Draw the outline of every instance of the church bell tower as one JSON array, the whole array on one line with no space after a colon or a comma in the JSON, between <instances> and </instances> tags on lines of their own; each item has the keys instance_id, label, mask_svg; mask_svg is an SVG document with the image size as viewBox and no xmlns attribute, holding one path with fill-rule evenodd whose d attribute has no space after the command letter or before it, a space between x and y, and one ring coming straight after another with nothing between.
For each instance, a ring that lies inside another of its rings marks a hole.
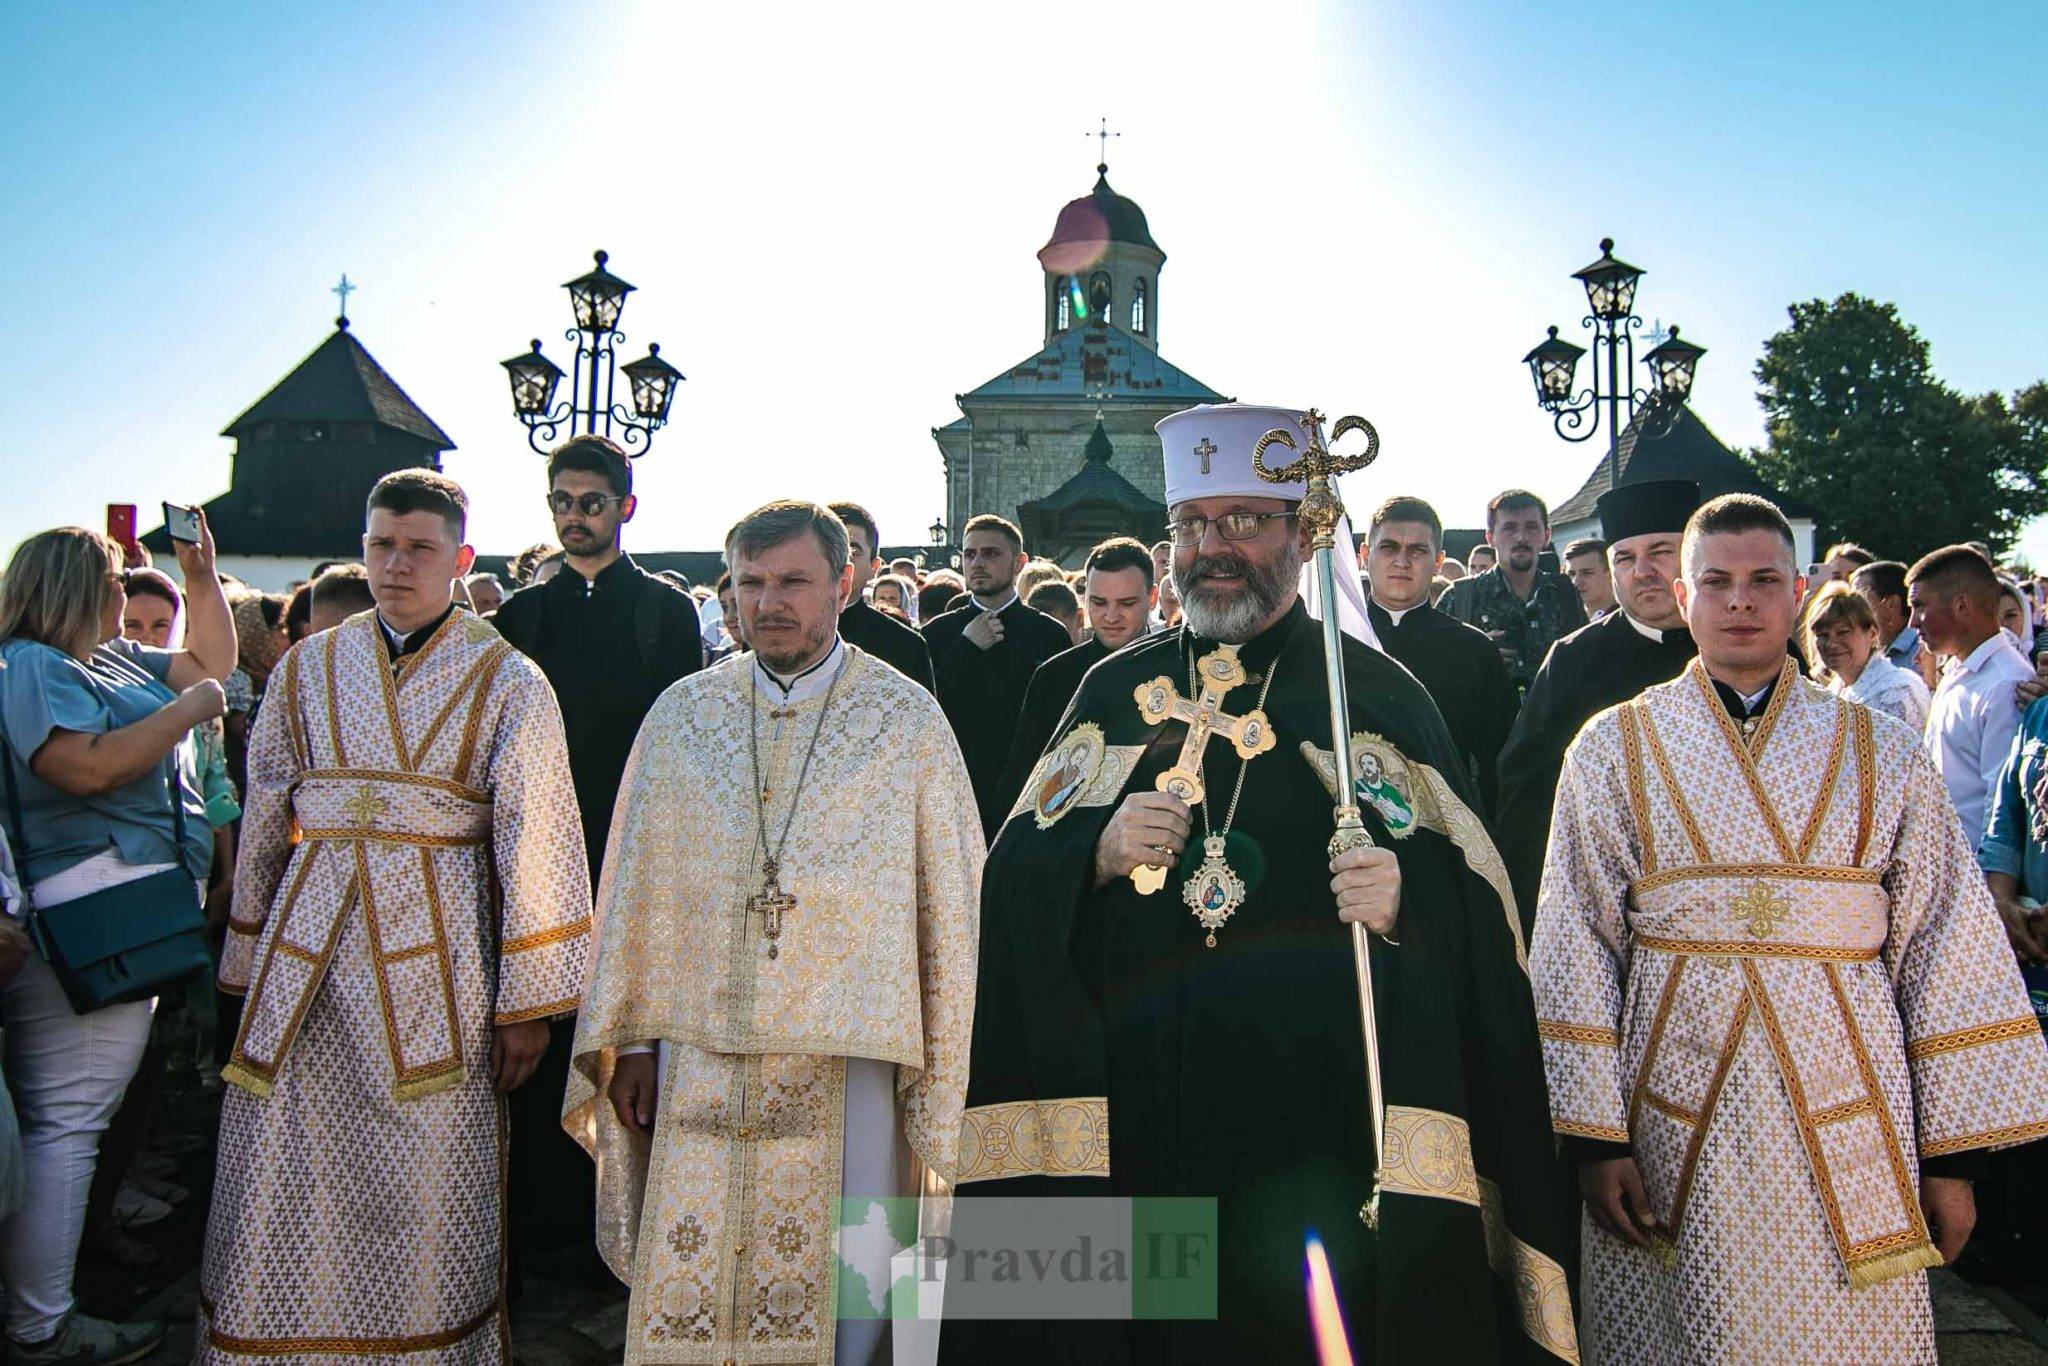
<instances>
[{"instance_id":1,"label":"church bell tower","mask_svg":"<svg viewBox=\"0 0 2048 1366\"><path fill-rule=\"evenodd\" d=\"M1060 210L1052 236L1036 255L1044 273L1045 343L1049 346L1063 333L1092 321L1111 322L1144 348L1158 350L1159 272L1166 257L1151 236L1143 209L1109 187L1106 163L1097 165L1098 179L1090 194L1071 201Z\"/></svg>"}]
</instances>

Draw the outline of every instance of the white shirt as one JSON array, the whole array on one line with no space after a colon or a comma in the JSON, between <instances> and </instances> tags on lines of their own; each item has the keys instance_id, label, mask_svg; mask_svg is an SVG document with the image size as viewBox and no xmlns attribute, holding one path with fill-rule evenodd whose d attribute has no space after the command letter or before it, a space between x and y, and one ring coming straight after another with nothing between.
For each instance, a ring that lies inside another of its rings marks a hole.
<instances>
[{"instance_id":1,"label":"white shirt","mask_svg":"<svg viewBox=\"0 0 2048 1366\"><path fill-rule=\"evenodd\" d=\"M1924 743L1947 789L1973 850L1986 834L1989 801L2022 719L2014 697L2016 685L2033 677L2035 672L2002 632L1997 631L1945 674L1931 702Z\"/></svg>"}]
</instances>

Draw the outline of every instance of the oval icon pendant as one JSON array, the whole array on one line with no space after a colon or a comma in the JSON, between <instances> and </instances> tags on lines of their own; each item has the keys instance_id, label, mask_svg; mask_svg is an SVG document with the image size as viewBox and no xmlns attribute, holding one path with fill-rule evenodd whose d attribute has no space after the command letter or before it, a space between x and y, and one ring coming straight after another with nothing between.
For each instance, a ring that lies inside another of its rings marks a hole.
<instances>
[{"instance_id":1,"label":"oval icon pendant","mask_svg":"<svg viewBox=\"0 0 2048 1366\"><path fill-rule=\"evenodd\" d=\"M1183 898L1200 925L1207 931L1205 945L1211 948L1216 946L1216 932L1229 920L1246 898L1246 885L1224 858L1225 836L1212 834L1204 839L1205 859L1184 885Z\"/></svg>"}]
</instances>

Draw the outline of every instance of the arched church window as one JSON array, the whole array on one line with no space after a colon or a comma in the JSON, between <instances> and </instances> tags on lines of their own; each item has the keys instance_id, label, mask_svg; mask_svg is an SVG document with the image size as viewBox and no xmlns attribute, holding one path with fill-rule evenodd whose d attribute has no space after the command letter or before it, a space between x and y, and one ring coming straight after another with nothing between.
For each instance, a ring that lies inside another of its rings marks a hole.
<instances>
[{"instance_id":1,"label":"arched church window","mask_svg":"<svg viewBox=\"0 0 2048 1366\"><path fill-rule=\"evenodd\" d=\"M1070 277L1063 276L1056 282L1056 330L1065 331L1071 326L1073 283Z\"/></svg>"},{"instance_id":2,"label":"arched church window","mask_svg":"<svg viewBox=\"0 0 2048 1366\"><path fill-rule=\"evenodd\" d=\"M1135 282L1131 311L1131 331L1142 335L1146 333L1148 325L1148 289L1146 280L1140 279Z\"/></svg>"},{"instance_id":3,"label":"arched church window","mask_svg":"<svg viewBox=\"0 0 2048 1366\"><path fill-rule=\"evenodd\" d=\"M1097 271L1090 276L1088 297L1089 305L1095 315L1099 318L1107 319L1112 299L1111 279L1107 272Z\"/></svg>"}]
</instances>

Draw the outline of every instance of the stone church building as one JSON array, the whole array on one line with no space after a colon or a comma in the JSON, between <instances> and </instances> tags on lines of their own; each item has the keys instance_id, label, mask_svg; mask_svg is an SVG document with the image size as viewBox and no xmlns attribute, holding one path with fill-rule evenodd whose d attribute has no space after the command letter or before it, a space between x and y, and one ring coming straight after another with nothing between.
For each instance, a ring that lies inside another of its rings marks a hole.
<instances>
[{"instance_id":1,"label":"stone church building","mask_svg":"<svg viewBox=\"0 0 2048 1366\"><path fill-rule=\"evenodd\" d=\"M1160 275L1165 259L1138 204L1112 190L1103 164L1092 192L1065 205L1037 258L1042 277L1042 348L955 400L962 416L932 433L942 453L946 486L946 525L954 544L969 517L992 511L1019 523L1029 551L1077 568L1091 545L1111 535L1132 534L1151 543L1164 535L1162 448L1152 426L1163 416L1198 403L1232 401L1159 355Z\"/></svg>"}]
</instances>

